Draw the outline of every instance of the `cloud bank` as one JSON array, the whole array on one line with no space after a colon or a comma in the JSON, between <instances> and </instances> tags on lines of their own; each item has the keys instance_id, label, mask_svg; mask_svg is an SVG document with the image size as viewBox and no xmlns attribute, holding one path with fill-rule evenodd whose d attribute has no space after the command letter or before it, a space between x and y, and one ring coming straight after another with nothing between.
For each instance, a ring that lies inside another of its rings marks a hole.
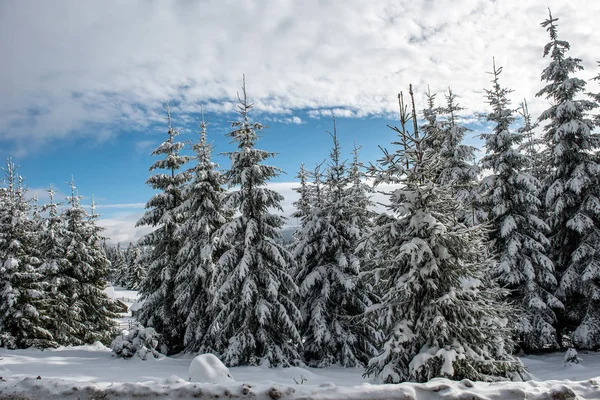
<instances>
[{"instance_id":1,"label":"cloud bank","mask_svg":"<svg viewBox=\"0 0 600 400\"><path fill-rule=\"evenodd\" d=\"M492 57L504 68L503 83L515 90L512 100L516 102L526 97L534 114L547 106L547 100L533 98L541 86L539 74L548 61L542 59L542 49L549 36L538 24L546 18L548 5L559 20L559 35L572 43L571 55L584 59L585 72L580 76L587 79L597 74L596 61L600 56L600 43L597 39L596 16L600 15L600 2L552 0L437 0L419 1L399 0L295 1L287 0L125 1L109 0L98 2L59 0L55 1L11 0L0 2L0 122L0 140L10 146L12 152L27 152L48 144L87 136L99 141L120 131L137 130L162 119L161 103L170 99L178 112L196 111L201 102L207 111L222 112L231 111L243 72L247 75L249 94L259 110L291 123L303 122L295 113L300 109L314 117L334 114L358 117L397 112L396 93L412 82L421 99L429 84L433 92L444 92L449 84L461 98L461 105L476 113L484 108L482 88L489 86Z\"/></svg>"}]
</instances>

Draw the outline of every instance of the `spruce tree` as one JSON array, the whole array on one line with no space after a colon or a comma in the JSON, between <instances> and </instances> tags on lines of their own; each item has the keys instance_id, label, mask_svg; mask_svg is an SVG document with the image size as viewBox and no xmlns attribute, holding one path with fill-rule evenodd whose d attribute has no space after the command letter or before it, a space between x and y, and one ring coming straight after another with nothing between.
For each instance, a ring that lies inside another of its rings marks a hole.
<instances>
[{"instance_id":1,"label":"spruce tree","mask_svg":"<svg viewBox=\"0 0 600 400\"><path fill-rule=\"evenodd\" d=\"M109 344L113 337L115 325L113 318L117 316L109 310L110 301L104 292L110 264L105 254L100 233L102 228L96 225L98 216L95 212L95 205L92 200L90 215L80 204L81 198L78 194L73 179L70 183L71 194L67 199L68 208L64 212L64 217L66 224L66 256L67 264L57 288L61 293L61 301L65 302L60 308L65 310L60 333L56 338L59 343L76 345L100 341L105 344Z\"/></svg>"},{"instance_id":2,"label":"spruce tree","mask_svg":"<svg viewBox=\"0 0 600 400\"><path fill-rule=\"evenodd\" d=\"M126 253L127 275L127 287L132 290L138 290L140 286L146 275L146 267L144 263L143 254L141 248L137 245L132 244L134 243L129 243Z\"/></svg>"},{"instance_id":3,"label":"spruce tree","mask_svg":"<svg viewBox=\"0 0 600 400\"><path fill-rule=\"evenodd\" d=\"M406 381L427 381L435 377L482 380L513 377L524 371L522 364L509 355L511 344L510 333L506 326L507 308L500 300L505 293L490 281L487 272L492 260L484 240L486 231L480 226L468 228L456 222L453 215L460 206L450 187L436 184L434 180L444 166L436 152L428 150L421 145L428 140L426 132L420 132L414 119L414 130L394 128L400 137L398 149L393 153L386 152L379 165L371 168L377 183L399 183L402 187L390 193L388 211L379 216L370 240L379 250L372 259L372 274L378 277L383 295L380 302L369 309L382 319L386 337L378 355L370 360L366 373L380 383L396 383ZM405 113L401 94L401 115Z\"/></svg>"},{"instance_id":4,"label":"spruce tree","mask_svg":"<svg viewBox=\"0 0 600 400\"><path fill-rule=\"evenodd\" d=\"M120 243L119 243L114 247L105 246L105 251L109 260L111 264L110 270L110 274L113 285L120 286L125 288L130 289L128 282L128 277L129 273L125 255L123 251L120 246Z\"/></svg>"},{"instance_id":5,"label":"spruce tree","mask_svg":"<svg viewBox=\"0 0 600 400\"><path fill-rule=\"evenodd\" d=\"M295 209L291 216L297 219L299 225L295 232L294 236L295 238L305 224L310 215L312 199L311 188L308 181L310 173L305 169L305 165L303 162L296 177L300 180L300 186L292 189L299 194L298 200L292 203Z\"/></svg>"},{"instance_id":6,"label":"spruce tree","mask_svg":"<svg viewBox=\"0 0 600 400\"><path fill-rule=\"evenodd\" d=\"M179 314L185 321L184 345L187 352L198 352L207 353L219 350L203 346L204 337L211 321L208 311L214 291L213 282L215 263L219 255L215 250L215 244L218 240L214 234L229 218L223 204L225 192L221 185L223 180L216 164L212 160L212 145L206 141L206 124L202 118L199 142L192 146L197 163L192 170L193 179L183 190L184 201L178 209L181 214L186 215L186 219L175 233L183 238L182 246L177 256L177 261L180 266L176 279L175 295L176 299L175 305Z\"/></svg>"},{"instance_id":7,"label":"spruce tree","mask_svg":"<svg viewBox=\"0 0 600 400\"><path fill-rule=\"evenodd\" d=\"M548 187L545 198L549 225L552 231L551 236L553 259L559 280L557 295L564 302L566 309L559 322L562 333L572 333L572 340L576 347L587 349L600 347L600 249L600 168L596 154L600 145L600 136L591 132L594 126L586 114L598 106L594 101L577 99L577 95L584 93L586 82L573 75L583 69L580 59L565 56L570 47L568 42L558 39L556 20L551 14L541 25L549 31L550 41L544 48L544 56L550 56L551 62L543 71L541 77L547 84L536 94L550 100L551 106L539 116L539 121L545 123L543 137L549 148Z\"/></svg>"},{"instance_id":8,"label":"spruce tree","mask_svg":"<svg viewBox=\"0 0 600 400\"><path fill-rule=\"evenodd\" d=\"M301 336L297 329L301 316L294 302L297 288L290 274L294 261L289 251L278 243L284 221L281 216L271 213L269 209L280 210L283 197L265 186L268 181L281 173L280 169L262 163L276 154L255 148L259 132L265 128L261 123L249 121L249 112L253 106L246 98L245 78L238 107L240 120L232 123L233 130L227 134L237 145L237 150L228 154L231 160L231 166L224 176L232 190L227 193L224 204L237 215L217 231L220 246L225 248L216 265L214 298L211 307L212 322L205 342L207 347L220 350L221 358L228 366L267 364L271 366L280 365L286 366L294 364L300 357Z\"/></svg>"},{"instance_id":9,"label":"spruce tree","mask_svg":"<svg viewBox=\"0 0 600 400\"><path fill-rule=\"evenodd\" d=\"M370 294L358 281L360 270L360 255L357 251L358 244L367 234L370 223L368 207L370 203L361 179L357 148L351 171L341 159L340 146L334 124L333 142L325 185L325 200L318 206L313 206L298 236L298 242L294 249L299 269L298 273L302 310L305 317L303 328L305 361L311 366L325 367L335 363L349 368L365 364L377 351L371 339L377 336L377 330L373 325L359 321L359 317L372 302Z\"/></svg>"},{"instance_id":10,"label":"spruce tree","mask_svg":"<svg viewBox=\"0 0 600 400\"><path fill-rule=\"evenodd\" d=\"M362 146L357 146L355 142L352 152L352 162L348 174L349 182L349 186L345 193L348 198L349 210L349 216L353 226L357 227L360 232L358 243L365 237L369 235L375 213L370 210L373 205L371 198L373 191L372 186L367 183L364 163L359 159L359 152Z\"/></svg>"},{"instance_id":11,"label":"spruce tree","mask_svg":"<svg viewBox=\"0 0 600 400\"><path fill-rule=\"evenodd\" d=\"M458 112L464 109L456 101L457 97L450 88L446 97L446 107L441 108L441 113L447 118L442 123L442 139L440 144L439 155L442 161L442 165L439 172L438 183L442 185L450 185L454 194L462 206L457 213L458 220L466 225L473 226L486 221L487 217L480 204L479 186L478 177L480 170L475 163L475 147L462 144L468 129L459 123Z\"/></svg>"},{"instance_id":12,"label":"spruce tree","mask_svg":"<svg viewBox=\"0 0 600 400\"><path fill-rule=\"evenodd\" d=\"M501 284L511 290L510 300L518 306L522 316L514 322L521 346L526 350L558 349L559 345L556 329L557 318L554 311L565 307L553 294L557 284L553 264L546 254L549 249L550 243L546 236L550 228L539 216L540 201L538 197L540 186L539 181L525 171L527 166L527 157L517 149L524 139L523 134L511 132L509 127L515 119L507 96L511 91L500 86L499 77L503 68L497 68L494 62L492 90L485 90L488 103L492 110L486 116L487 121L493 124L493 132L480 135L486 143L486 155L482 160L482 167L492 171L483 181L482 185L486 205L489 210L491 236L494 240L494 251L498 258L495 272Z\"/></svg>"},{"instance_id":13,"label":"spruce tree","mask_svg":"<svg viewBox=\"0 0 600 400\"><path fill-rule=\"evenodd\" d=\"M146 203L146 212L135 225L140 226L148 225L156 229L139 240L139 244L153 248L146 262L148 266L147 274L140 287L140 296L144 303L137 316L138 321L145 327L152 327L160 333L169 353L175 353L183 350L183 337L185 330L185 319L178 313L175 304L175 295L176 277L179 270L177 255L181 247L181 239L176 236L175 232L182 222L184 216L177 210L183 201L182 186L189 181L190 172L180 170L189 160L188 156L181 155L180 150L184 147L184 143L174 141L179 132L172 127L170 110L167 102L168 139L153 151L152 156L164 156L150 167L150 172L165 170L151 176L146 183L159 192Z\"/></svg>"},{"instance_id":14,"label":"spruce tree","mask_svg":"<svg viewBox=\"0 0 600 400\"><path fill-rule=\"evenodd\" d=\"M539 191L540 203L538 207L542 216L544 207L544 201L542 197L545 197L544 182L545 171L543 171L544 165L548 165L546 147L541 139L535 135L535 130L539 125L537 121L534 121L528 109L527 101L525 99L520 106L519 113L523 121L523 125L518 129L518 133L522 135L523 139L518 149L526 156L526 164L523 169L539 181L541 190Z\"/></svg>"},{"instance_id":15,"label":"spruce tree","mask_svg":"<svg viewBox=\"0 0 600 400\"><path fill-rule=\"evenodd\" d=\"M5 182L7 187L3 192L3 206L0 214L0 344L12 348L25 348L33 346L43 348L56 346L51 333L45 328L46 316L43 309L46 299L42 277L39 268L41 263L37 246L37 233L34 229L35 225L29 216L31 209L31 202L26 197L27 191L23 183L23 179L17 172L17 168L9 156L5 171Z\"/></svg>"},{"instance_id":16,"label":"spruce tree","mask_svg":"<svg viewBox=\"0 0 600 400\"><path fill-rule=\"evenodd\" d=\"M55 203L55 191L52 184L48 190L49 203L42 205L42 211L46 214L44 227L39 236L39 249L42 256L42 263L40 267L40 271L48 288L46 295L47 299L45 311L48 318L47 323L48 329L52 334L57 344L62 345L70 345L77 341L69 339L73 331L63 316L69 313L67 293L59 289L68 278L64 276L69 267L67 256L67 234L65 221L59 210L60 203Z\"/></svg>"}]
</instances>

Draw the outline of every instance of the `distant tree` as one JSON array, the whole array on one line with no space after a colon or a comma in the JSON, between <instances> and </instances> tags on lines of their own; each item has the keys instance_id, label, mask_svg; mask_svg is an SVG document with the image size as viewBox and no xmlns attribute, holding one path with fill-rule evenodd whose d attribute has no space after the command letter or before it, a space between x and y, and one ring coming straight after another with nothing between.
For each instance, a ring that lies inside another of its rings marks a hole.
<instances>
[{"instance_id":1,"label":"distant tree","mask_svg":"<svg viewBox=\"0 0 600 400\"><path fill-rule=\"evenodd\" d=\"M119 286L124 287L129 289L128 278L129 273L125 255L124 251L120 248L120 243L117 243L117 246L105 246L105 251L109 260L111 264L110 271L110 276L113 284Z\"/></svg>"},{"instance_id":2,"label":"distant tree","mask_svg":"<svg viewBox=\"0 0 600 400\"><path fill-rule=\"evenodd\" d=\"M249 112L254 105L247 101L245 79L237 111L242 119L232 123L233 130L227 134L237 145L237 151L228 153L232 165L225 175L226 181L232 189L225 197L225 205L237 214L215 233L225 250L218 260L215 276L215 290L211 313L213 320L207 334L205 346L215 349L222 348L221 357L228 366L265 364L289 366L300 360L301 338L297 328L302 317L294 301L298 289L289 273L294 264L293 257L285 247L278 243L284 220L281 216L271 213L269 209L281 209L282 195L265 187L266 183L281 172L278 168L261 164L276 154L255 148L259 132L265 128L261 123L249 121Z\"/></svg>"},{"instance_id":3,"label":"distant tree","mask_svg":"<svg viewBox=\"0 0 600 400\"><path fill-rule=\"evenodd\" d=\"M505 326L509 308L500 301L506 293L490 282L487 271L493 259L484 240L486 232L481 226L469 227L457 223L454 217L456 209L460 207L450 187L437 184L434 180L444 165L437 153L421 146L428 140L426 132L419 132L413 110L414 131L410 132L404 127L395 129L400 137L396 144L400 146L394 153L384 152L384 158L370 168L378 183L396 183L402 186L389 194L388 213L379 214L370 240L378 250L372 259L371 274L377 277L382 294L381 301L369 309L382 321L386 337L378 355L370 360L365 374L382 383L394 383L406 381L424 382L436 377L482 380L497 378L513 378L524 371L522 364L508 353L511 348L510 330ZM407 122L406 109L400 94L401 119Z\"/></svg>"},{"instance_id":4,"label":"distant tree","mask_svg":"<svg viewBox=\"0 0 600 400\"><path fill-rule=\"evenodd\" d=\"M538 180L541 186L540 197L541 202L538 206L541 215L544 209L544 202L541 197L545 197L545 191L543 187L544 183L544 177L547 171L543 171L544 166L549 164L548 159L548 153L543 140L535 135L535 130L539 125L537 121L534 121L528 109L527 101L525 99L520 107L519 113L523 120L523 125L518 129L518 133L522 135L523 139L519 146L519 150L526 156L526 163L523 169Z\"/></svg>"},{"instance_id":5,"label":"distant tree","mask_svg":"<svg viewBox=\"0 0 600 400\"><path fill-rule=\"evenodd\" d=\"M188 171L179 171L189 160L188 156L180 155L180 150L184 147L184 143L175 141L175 137L180 133L171 126L171 113L167 102L168 139L152 152L153 156L164 156L150 167L150 171L165 170L165 172L155 173L145 182L158 192L146 203L146 212L135 225L140 226L148 225L156 229L139 240L139 244L153 248L145 262L148 266L147 274L139 289L141 299L145 301L137 316L138 321L145 327L152 327L161 334L169 353L175 353L183 350L184 344L185 320L177 311L175 304L175 280L180 267L177 261L177 255L181 247L181 239L174 234L183 221L183 215L177 210L183 201L182 186L191 179Z\"/></svg>"},{"instance_id":6,"label":"distant tree","mask_svg":"<svg viewBox=\"0 0 600 400\"><path fill-rule=\"evenodd\" d=\"M480 171L479 167L475 164L475 147L463 144L465 135L468 130L465 126L460 124L457 113L464 109L455 102L457 97L450 88L446 97L447 107L440 108L441 112L446 118L441 124L441 139L438 139L439 145L438 153L441 160L441 165L438 172L437 183L443 185L449 185L462 207L458 209L457 217L459 221L471 226L485 222L486 216L480 205L478 176Z\"/></svg>"},{"instance_id":7,"label":"distant tree","mask_svg":"<svg viewBox=\"0 0 600 400\"><path fill-rule=\"evenodd\" d=\"M311 192L311 188L308 180L310 176L309 171L305 170L305 165L303 162L296 177L300 180L300 187L292 189L299 194L299 199L291 204L295 207L295 210L291 216L297 219L300 227L303 227L310 215L311 208L311 204L314 200Z\"/></svg>"},{"instance_id":8,"label":"distant tree","mask_svg":"<svg viewBox=\"0 0 600 400\"><path fill-rule=\"evenodd\" d=\"M550 34L550 42L544 47L544 56L550 56L550 63L543 71L541 77L547 84L536 94L550 100L551 106L539 116L540 121L545 122L543 140L548 146L549 157L547 190L545 198L548 221L552 231L551 238L554 264L560 281L557 296L564 302L566 309L559 322L561 333L572 333L572 341L578 349L600 348L600 247L600 166L597 155L600 144L600 136L591 132L595 124L585 115L599 106L594 101L576 99L577 95L584 92L586 81L572 76L582 68L580 59L567 57L566 53L570 48L569 43L558 39L556 20L551 14L542 24Z\"/></svg>"},{"instance_id":9,"label":"distant tree","mask_svg":"<svg viewBox=\"0 0 600 400\"><path fill-rule=\"evenodd\" d=\"M4 180L7 186L2 192L0 216L0 345L12 348L25 348L33 346L43 348L56 346L56 342L45 326L48 317L43 310L46 301L42 276L39 269L41 262L39 258L36 227L34 221L28 216L31 209L31 201L27 199L27 191L23 183L23 179L17 172L17 168L10 157L7 161Z\"/></svg>"},{"instance_id":10,"label":"distant tree","mask_svg":"<svg viewBox=\"0 0 600 400\"><path fill-rule=\"evenodd\" d=\"M206 141L206 123L202 118L199 142L192 146L197 163L192 170L193 180L183 188L184 201L179 207L178 212L186 216L186 220L176 229L176 235L182 236L182 246L177 256L177 262L180 266L176 279L175 294L175 307L185 323L184 345L186 351L207 353L218 351L218 349L205 346L204 341L207 330L211 322L209 311L211 300L216 288L213 287L215 263L223 249L218 252L215 245L219 240L214 234L230 217L223 204L225 192L221 185L223 180L216 164L212 160L212 145Z\"/></svg>"},{"instance_id":11,"label":"distant tree","mask_svg":"<svg viewBox=\"0 0 600 400\"><path fill-rule=\"evenodd\" d=\"M557 319L554 310L561 310L565 307L553 294L557 284L552 261L547 256L550 244L546 236L550 228L539 216L539 200L540 182L526 171L528 164L527 157L517 149L524 139L524 134L510 132L510 127L515 119L507 96L511 91L500 86L499 77L503 68L497 68L494 62L492 89L484 91L492 110L485 116L489 122L493 124L493 132L481 134L486 146L486 155L482 159L482 166L492 172L481 182L485 199L489 210L491 235L495 252L499 260L495 272L501 284L511 290L511 299L522 313L515 324L521 346L526 350L558 349L560 346L556 330Z\"/></svg>"},{"instance_id":12,"label":"distant tree","mask_svg":"<svg viewBox=\"0 0 600 400\"><path fill-rule=\"evenodd\" d=\"M356 226L360 231L361 239L357 240L362 242L362 238L368 236L372 227L375 214L370 208L374 205L370 198L373 192L373 188L366 180L367 178L365 164L359 159L359 152L362 146L357 146L355 142L352 152L353 158L348 173L349 185L345 194L348 198L349 210L349 218L352 222L352 225Z\"/></svg>"},{"instance_id":13,"label":"distant tree","mask_svg":"<svg viewBox=\"0 0 600 400\"><path fill-rule=\"evenodd\" d=\"M141 248L137 245L130 243L126 251L127 279L127 287L133 290L138 290L140 286L146 275L146 266L144 263L143 253Z\"/></svg>"}]
</instances>

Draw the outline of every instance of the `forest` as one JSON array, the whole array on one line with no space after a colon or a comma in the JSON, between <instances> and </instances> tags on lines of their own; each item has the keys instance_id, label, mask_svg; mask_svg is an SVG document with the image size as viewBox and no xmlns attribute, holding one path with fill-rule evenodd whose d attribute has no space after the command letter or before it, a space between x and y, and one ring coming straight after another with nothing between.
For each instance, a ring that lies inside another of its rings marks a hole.
<instances>
[{"instance_id":1,"label":"forest","mask_svg":"<svg viewBox=\"0 0 600 400\"><path fill-rule=\"evenodd\" d=\"M237 107L238 117L226 135L236 146L226 170L215 163L207 123L200 121L198 139L190 146L194 156L185 155L167 103L167 136L151 154L156 158L146 183L156 191L138 224L154 230L126 248L107 246L94 206L84 207L74 181L64 205L49 187L49 203L41 205L31 196L11 157L6 162L0 196L0 347L14 348L74 346L100 341L109 345L118 334L110 301L103 291L108 282L140 291L143 304L136 317L141 327L154 328L162 354L213 353L227 366L258 365L327 367L333 365L365 367L365 374L378 383L425 382L435 377L477 380L527 380L528 373L516 355L555 351L559 349L598 350L600 341L600 93L586 92L587 82L577 77L583 61L569 56L570 44L558 36L558 20L551 15L541 24L550 37L542 52L546 62L537 96L547 99L549 107L537 117L530 115L526 101L516 106L508 100L512 90L502 85L502 67L493 63L484 99L488 111L483 117L492 129L481 134L486 154L475 162L475 148L463 143L468 128L461 122L458 96L450 88L446 94L427 93L427 104L416 104L412 85L398 95L399 121L389 126L398 136L394 142L382 145L381 159L363 162L356 144L347 162L333 120L329 157L323 165L300 166L294 217L300 221L290 244L282 238L281 195L266 185L283 171L269 164L276 154L256 147L265 126L254 119L244 77ZM375 211L372 195L388 187L384 212Z\"/></svg>"}]
</instances>

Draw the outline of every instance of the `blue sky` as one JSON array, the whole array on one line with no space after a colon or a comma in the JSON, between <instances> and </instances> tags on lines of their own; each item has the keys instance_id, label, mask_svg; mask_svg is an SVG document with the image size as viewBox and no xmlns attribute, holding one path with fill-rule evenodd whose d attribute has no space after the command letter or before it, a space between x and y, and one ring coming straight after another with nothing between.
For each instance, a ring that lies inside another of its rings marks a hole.
<instances>
[{"instance_id":1,"label":"blue sky","mask_svg":"<svg viewBox=\"0 0 600 400\"><path fill-rule=\"evenodd\" d=\"M542 87L538 76L547 62L541 56L548 35L539 25L547 16L547 6L559 20L559 36L572 44L571 55L583 59L581 78L588 79L598 74L597 61L600 49L594 16L600 15L600 3L581 0L492 1L488 0L367 1L209 0L202 1L108 0L103 2L8 0L0 4L0 157L13 156L30 189L41 191L53 182L64 196L72 174L81 195L96 197L108 235L119 241L131 240L144 232L133 227L152 191L145 185L153 148L166 138L163 103L171 101L174 125L182 130L181 140L196 140L195 117L203 104L216 154L234 149L223 135L228 131L242 77L246 73L249 98L257 105L252 118L269 126L258 147L279 153L272 163L286 171L275 187L288 197L300 162L311 166L326 157L332 141L324 131L332 129L331 113L336 113L343 150L348 157L354 141L363 146L362 159L373 162L379 155L378 144L386 146L394 136L385 124L396 124L398 92L414 84L418 109L422 109L428 84L440 101L450 85L465 108L463 118L476 131L482 128L476 116L485 109L483 88L489 87L492 56L504 69L501 82L515 91L510 95L515 106L525 97L535 117L549 104L534 95ZM588 90L599 91L597 83L590 83ZM217 158L226 169L228 160Z\"/></svg>"}]
</instances>

